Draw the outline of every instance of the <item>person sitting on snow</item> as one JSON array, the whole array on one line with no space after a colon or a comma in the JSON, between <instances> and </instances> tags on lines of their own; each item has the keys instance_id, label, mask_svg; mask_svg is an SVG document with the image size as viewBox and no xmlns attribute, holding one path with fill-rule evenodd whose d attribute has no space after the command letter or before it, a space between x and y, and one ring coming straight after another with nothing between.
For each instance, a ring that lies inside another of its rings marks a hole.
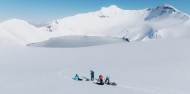
<instances>
[{"instance_id":1,"label":"person sitting on snow","mask_svg":"<svg viewBox=\"0 0 190 94\"><path fill-rule=\"evenodd\" d=\"M103 78L102 74L101 76L100 74L98 81L99 79L99 83L95 83L99 85L104 85Z\"/></svg>"},{"instance_id":2,"label":"person sitting on snow","mask_svg":"<svg viewBox=\"0 0 190 94\"><path fill-rule=\"evenodd\" d=\"M105 84L110 85L111 83L110 82L110 78L111 77L107 76L105 82Z\"/></svg>"},{"instance_id":3,"label":"person sitting on snow","mask_svg":"<svg viewBox=\"0 0 190 94\"><path fill-rule=\"evenodd\" d=\"M73 79L74 80L78 81L82 81L84 79L79 78L78 74L77 73Z\"/></svg>"},{"instance_id":4,"label":"person sitting on snow","mask_svg":"<svg viewBox=\"0 0 190 94\"><path fill-rule=\"evenodd\" d=\"M107 76L105 82L105 84L115 86L116 86L118 85L114 82L110 82L110 78L111 77Z\"/></svg>"}]
</instances>

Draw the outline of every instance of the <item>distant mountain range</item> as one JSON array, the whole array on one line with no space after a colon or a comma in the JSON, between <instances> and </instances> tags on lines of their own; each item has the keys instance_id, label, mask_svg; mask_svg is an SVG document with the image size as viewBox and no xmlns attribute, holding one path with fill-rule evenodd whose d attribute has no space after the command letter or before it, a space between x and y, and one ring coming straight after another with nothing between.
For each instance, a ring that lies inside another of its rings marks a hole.
<instances>
[{"instance_id":1,"label":"distant mountain range","mask_svg":"<svg viewBox=\"0 0 190 94\"><path fill-rule=\"evenodd\" d=\"M52 21L52 23L46 27L36 27L32 25L25 21L17 19L13 19L0 23L0 45L3 44L11 43L26 45L32 43L43 41L53 37L58 37L71 35L90 36L102 36L122 38L127 39L131 41L144 41L152 39L162 39L185 38L190 38L190 16L180 11L172 6L168 4L164 4L164 5L153 8L148 8L141 10L124 10L112 4L110 7L103 7L101 10L94 12L79 14L74 16L68 17L61 19Z\"/></svg>"}]
</instances>

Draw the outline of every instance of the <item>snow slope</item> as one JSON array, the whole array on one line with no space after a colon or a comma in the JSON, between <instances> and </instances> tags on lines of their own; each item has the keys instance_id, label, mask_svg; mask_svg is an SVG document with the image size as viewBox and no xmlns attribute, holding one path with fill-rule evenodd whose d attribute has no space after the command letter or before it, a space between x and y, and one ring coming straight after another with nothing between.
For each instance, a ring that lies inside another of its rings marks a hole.
<instances>
[{"instance_id":1,"label":"snow slope","mask_svg":"<svg viewBox=\"0 0 190 94\"><path fill-rule=\"evenodd\" d=\"M127 38L131 40L132 41L139 41L153 39L158 39L179 38L185 38L190 37L190 24L186 22L189 21L189 17L186 13L181 12L172 6L168 4L164 4L164 5L156 7L157 8L149 8L141 10L125 10L121 9L114 5L113 5L109 7L104 7L100 10L95 12L80 14L74 16L61 19L53 21L49 26L47 30L51 32L51 37L55 37L71 35L75 35L96 36L107 36L112 37Z\"/></svg>"},{"instance_id":2,"label":"snow slope","mask_svg":"<svg viewBox=\"0 0 190 94\"><path fill-rule=\"evenodd\" d=\"M134 42L128 43L114 44L99 46L80 48L41 48L19 47L0 47L0 76L0 93L3 94L189 94L190 80L189 68L190 66L189 59L190 54L189 47L190 49L189 39L175 40L158 40L143 42ZM105 75L103 76L109 75L112 81L114 81L119 84L117 87L107 86L100 86L96 85L91 82L77 82L70 79L77 73L81 76L89 77L90 73L90 70L94 70L96 79L100 74Z\"/></svg>"},{"instance_id":3,"label":"snow slope","mask_svg":"<svg viewBox=\"0 0 190 94\"><path fill-rule=\"evenodd\" d=\"M2 23L0 23L0 45L14 44L25 45L30 44L28 43L38 42L42 41L47 40L47 39L43 33L38 30L39 29L35 27L27 22L23 20L16 19L13 19L6 21Z\"/></svg>"}]
</instances>

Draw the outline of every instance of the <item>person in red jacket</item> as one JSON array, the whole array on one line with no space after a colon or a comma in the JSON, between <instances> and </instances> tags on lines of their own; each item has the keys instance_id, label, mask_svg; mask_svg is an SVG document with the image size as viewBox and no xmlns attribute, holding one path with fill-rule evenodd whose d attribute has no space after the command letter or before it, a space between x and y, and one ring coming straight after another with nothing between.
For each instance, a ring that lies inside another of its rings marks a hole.
<instances>
[{"instance_id":1,"label":"person in red jacket","mask_svg":"<svg viewBox=\"0 0 190 94\"><path fill-rule=\"evenodd\" d=\"M100 85L104 85L103 76L101 74L99 77L99 83L96 84Z\"/></svg>"}]
</instances>

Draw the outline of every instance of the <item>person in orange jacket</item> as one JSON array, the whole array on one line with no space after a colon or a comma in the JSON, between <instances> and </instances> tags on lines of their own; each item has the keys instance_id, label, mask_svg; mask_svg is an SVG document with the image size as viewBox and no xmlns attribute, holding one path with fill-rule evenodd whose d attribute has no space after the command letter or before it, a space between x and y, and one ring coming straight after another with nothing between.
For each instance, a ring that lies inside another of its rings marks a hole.
<instances>
[{"instance_id":1,"label":"person in orange jacket","mask_svg":"<svg viewBox=\"0 0 190 94\"><path fill-rule=\"evenodd\" d=\"M104 85L103 76L101 74L99 77L99 83L96 84L100 85Z\"/></svg>"}]
</instances>

